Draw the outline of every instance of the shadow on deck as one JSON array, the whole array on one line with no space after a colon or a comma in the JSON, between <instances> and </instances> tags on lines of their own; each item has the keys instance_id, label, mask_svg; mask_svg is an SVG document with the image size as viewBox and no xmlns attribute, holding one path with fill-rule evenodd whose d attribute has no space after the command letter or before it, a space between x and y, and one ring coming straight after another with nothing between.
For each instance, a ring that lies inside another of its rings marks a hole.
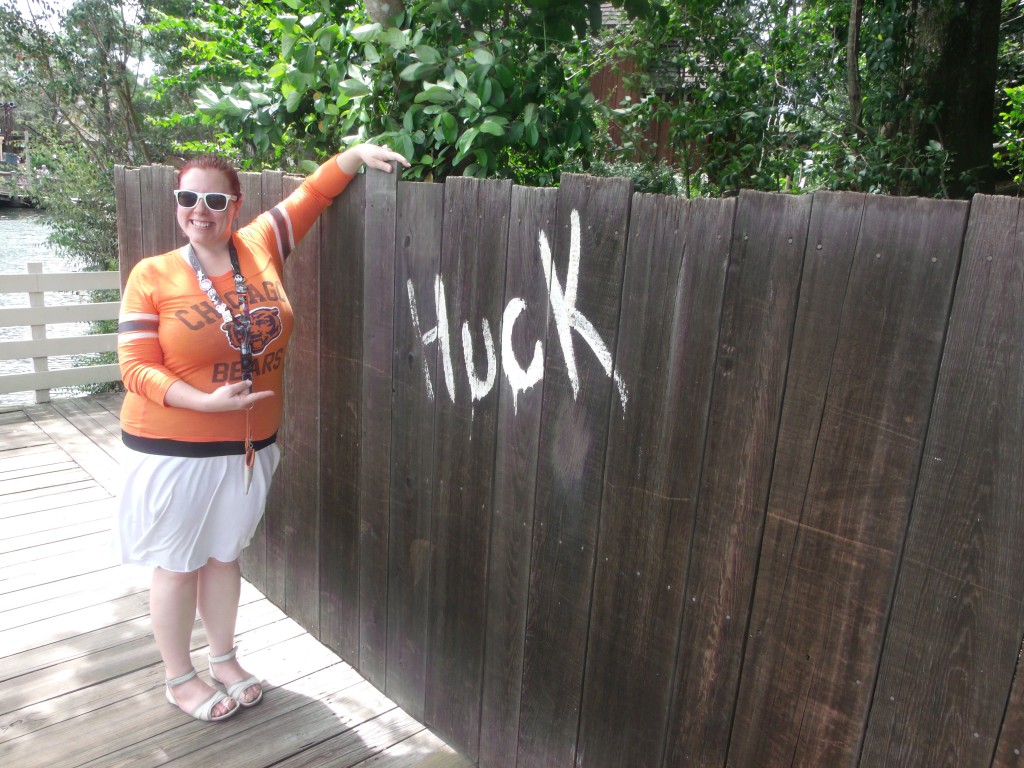
<instances>
[{"instance_id":1,"label":"shadow on deck","mask_svg":"<svg viewBox=\"0 0 1024 768\"><path fill-rule=\"evenodd\" d=\"M199 723L171 708L163 698L162 668L152 636L148 614L148 573L116 564L109 551L110 524L116 490L120 395L100 395L0 411L0 766L214 766L430 766L434 768L468 768L469 764L245 582L238 619L238 641L247 666L266 681L264 703L220 724ZM206 641L197 622L192 643L195 665L205 677Z\"/></svg>"}]
</instances>

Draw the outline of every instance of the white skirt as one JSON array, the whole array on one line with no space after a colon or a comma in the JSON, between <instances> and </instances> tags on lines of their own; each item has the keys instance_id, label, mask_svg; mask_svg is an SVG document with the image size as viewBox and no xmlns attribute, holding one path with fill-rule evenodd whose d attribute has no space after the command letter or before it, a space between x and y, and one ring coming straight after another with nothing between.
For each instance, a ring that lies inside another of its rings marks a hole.
<instances>
[{"instance_id":1,"label":"white skirt","mask_svg":"<svg viewBox=\"0 0 1024 768\"><path fill-rule=\"evenodd\" d=\"M118 505L118 517L114 539L115 550L124 564L160 567L170 571L189 572L202 567L211 557L223 562L235 561L252 538L263 514L270 482L280 460L280 448L274 443L256 452L249 494L244 493L244 455L193 458L146 454L123 446L122 463L124 482Z\"/></svg>"}]
</instances>

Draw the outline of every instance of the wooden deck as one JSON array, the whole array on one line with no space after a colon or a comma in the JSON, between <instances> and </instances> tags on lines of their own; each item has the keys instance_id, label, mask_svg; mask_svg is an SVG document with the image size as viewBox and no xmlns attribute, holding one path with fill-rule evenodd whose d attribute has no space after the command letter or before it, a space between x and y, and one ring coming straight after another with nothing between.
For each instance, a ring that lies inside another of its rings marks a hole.
<instances>
[{"instance_id":1,"label":"wooden deck","mask_svg":"<svg viewBox=\"0 0 1024 768\"><path fill-rule=\"evenodd\" d=\"M151 634L148 613L148 573L117 565L109 553L110 525L117 479L119 395L100 395L0 411L0 765L20 768L78 766L302 766L429 766L435 768L467 768L471 764L417 723L245 582L239 614L238 638L245 665L265 680L265 702L220 724L198 723L170 707L163 698L162 667ZM198 622L193 637L194 660L204 677L205 638Z\"/></svg>"}]
</instances>

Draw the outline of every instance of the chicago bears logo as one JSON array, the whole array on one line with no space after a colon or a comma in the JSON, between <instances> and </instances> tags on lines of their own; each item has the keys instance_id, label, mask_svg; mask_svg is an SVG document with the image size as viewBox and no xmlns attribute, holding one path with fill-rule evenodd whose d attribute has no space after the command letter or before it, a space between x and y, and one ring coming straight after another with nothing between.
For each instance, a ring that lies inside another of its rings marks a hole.
<instances>
[{"instance_id":1,"label":"chicago bears logo","mask_svg":"<svg viewBox=\"0 0 1024 768\"><path fill-rule=\"evenodd\" d=\"M251 343L253 355L260 355L269 347L271 343L283 333L283 324L278 307L261 307L252 310L250 314L251 320ZM228 337L230 345L235 349L241 349L241 334L233 323L225 322L220 326Z\"/></svg>"}]
</instances>

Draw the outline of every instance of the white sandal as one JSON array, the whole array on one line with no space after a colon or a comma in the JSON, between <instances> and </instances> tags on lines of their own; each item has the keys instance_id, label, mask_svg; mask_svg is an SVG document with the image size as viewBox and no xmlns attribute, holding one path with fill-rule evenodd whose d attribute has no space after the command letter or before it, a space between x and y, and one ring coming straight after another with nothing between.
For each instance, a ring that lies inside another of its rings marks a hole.
<instances>
[{"instance_id":1,"label":"white sandal","mask_svg":"<svg viewBox=\"0 0 1024 768\"><path fill-rule=\"evenodd\" d=\"M229 696L220 691L216 691L205 701L198 706L190 713L183 710L172 693L172 689L190 681L198 675L194 667L189 673L170 680L165 680L165 694L168 702L183 712L198 720L210 722L221 721L237 713L240 708L236 699L236 705L225 713L218 716L212 716L213 709L222 702L228 700Z\"/></svg>"},{"instance_id":2,"label":"white sandal","mask_svg":"<svg viewBox=\"0 0 1024 768\"><path fill-rule=\"evenodd\" d=\"M218 684L225 685L228 695L236 701L242 707L253 707L262 700L263 694L262 684L259 678L253 675L229 685L222 682L216 677L213 671L213 664L231 661L236 657L237 645L227 653L221 656L209 656L209 671L211 679ZM242 695L246 690L254 685L259 686L261 691L253 701L245 701Z\"/></svg>"}]
</instances>

